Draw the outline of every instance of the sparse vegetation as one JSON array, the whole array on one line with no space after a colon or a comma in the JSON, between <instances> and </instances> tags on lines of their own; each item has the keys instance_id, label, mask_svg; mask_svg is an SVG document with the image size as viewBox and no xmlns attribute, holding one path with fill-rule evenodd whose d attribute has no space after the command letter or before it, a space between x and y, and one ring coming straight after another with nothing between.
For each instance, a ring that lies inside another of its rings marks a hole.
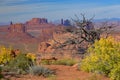
<instances>
[{"instance_id":1,"label":"sparse vegetation","mask_svg":"<svg viewBox=\"0 0 120 80\"><path fill-rule=\"evenodd\" d=\"M108 26L106 22L104 23L106 24L101 26L103 27L96 27L92 21L93 18L89 19L86 19L85 15L81 13L82 19L83 20L79 19L76 15L76 20L73 19L73 23L74 25L68 27L64 27L60 25L57 26L50 23L49 27L49 23L39 24L39 23L41 19L37 18L33 19L32 25L31 26L31 21L24 24L12 24L6 28L5 29L7 30L1 29L2 36L0 33L0 44L6 45L4 46L0 46L0 79L4 77L9 77L4 79L13 78L10 80L14 80L18 79L17 75L21 76L20 78L26 80L26 78L32 78L36 77L35 80L36 80L39 76L40 80L46 79L44 80L55 80L59 79L62 80L65 78L66 80L70 80L74 79L79 80L104 80L102 79L108 77L109 77L113 80L120 80L120 42L116 42L113 38L109 37L108 36L109 32L111 32L110 30L115 26L109 24ZM13 50L13 54L15 50L9 47L4 47L10 45L17 49L21 51L18 54L12 55L12 51L10 50ZM103 39L101 34L105 32L103 36L106 34L105 39L104 37ZM102 76L104 78L102 78L97 74L101 74L106 76ZM86 72L78 71L77 67L79 70L88 71ZM39 44L38 45L39 42L43 42ZM36 53L36 55L34 54L32 53ZM36 23L37 21L37 24L33 24ZM7 34L10 33L10 35ZM54 73L56 72L57 74ZM86 73L89 72L91 73Z\"/></svg>"},{"instance_id":2,"label":"sparse vegetation","mask_svg":"<svg viewBox=\"0 0 120 80\"><path fill-rule=\"evenodd\" d=\"M4 70L6 71L13 72L17 74L26 74L28 71L30 66L33 66L34 62L33 64L32 60L28 59L30 58L27 58L25 54L19 54L18 56L13 59L7 64L4 66Z\"/></svg>"},{"instance_id":3,"label":"sparse vegetation","mask_svg":"<svg viewBox=\"0 0 120 80\"><path fill-rule=\"evenodd\" d=\"M76 62L77 64L77 61L73 59L67 58L62 58L64 59L60 59L55 61L51 61L45 60L41 61L41 64L50 65L50 64L59 65L64 65L71 66L75 64Z\"/></svg>"},{"instance_id":4,"label":"sparse vegetation","mask_svg":"<svg viewBox=\"0 0 120 80\"><path fill-rule=\"evenodd\" d=\"M77 63L77 61L73 59L69 59L65 58L66 59L61 59L54 62L53 64L62 65L72 66L73 65L76 63Z\"/></svg>"},{"instance_id":5,"label":"sparse vegetation","mask_svg":"<svg viewBox=\"0 0 120 80\"><path fill-rule=\"evenodd\" d=\"M34 64L36 60L36 55L32 53L28 53L27 52L26 57L32 61Z\"/></svg>"},{"instance_id":6,"label":"sparse vegetation","mask_svg":"<svg viewBox=\"0 0 120 80\"><path fill-rule=\"evenodd\" d=\"M5 77L1 74L2 70L2 67L0 65L0 79L3 78Z\"/></svg>"},{"instance_id":7,"label":"sparse vegetation","mask_svg":"<svg viewBox=\"0 0 120 80\"><path fill-rule=\"evenodd\" d=\"M20 53L14 57L11 56L11 50L10 48L2 47L0 48L1 50L0 49L1 55L0 54L1 59L1 63L2 67L0 66L0 77L2 76L1 72L6 72L10 74L30 74L37 75L41 76L41 75L45 77L47 77L54 74L54 71L51 70L47 68L40 66L36 66L36 58L35 54L31 53L26 54ZM1 69L2 68L2 71Z\"/></svg>"},{"instance_id":8,"label":"sparse vegetation","mask_svg":"<svg viewBox=\"0 0 120 80\"><path fill-rule=\"evenodd\" d=\"M56 75L52 75L48 77L48 80L57 80L57 76Z\"/></svg>"},{"instance_id":9,"label":"sparse vegetation","mask_svg":"<svg viewBox=\"0 0 120 80\"><path fill-rule=\"evenodd\" d=\"M89 77L87 77L89 78L84 80L103 80L99 77L98 77L96 73L93 74Z\"/></svg>"},{"instance_id":10,"label":"sparse vegetation","mask_svg":"<svg viewBox=\"0 0 120 80\"><path fill-rule=\"evenodd\" d=\"M0 46L0 64L6 64L7 63L12 59L11 54L11 48L7 48L4 46Z\"/></svg>"},{"instance_id":11,"label":"sparse vegetation","mask_svg":"<svg viewBox=\"0 0 120 80\"><path fill-rule=\"evenodd\" d=\"M35 75L47 77L53 75L55 72L54 71L44 67L40 66L34 66L30 67L30 68L29 72L33 75Z\"/></svg>"},{"instance_id":12,"label":"sparse vegetation","mask_svg":"<svg viewBox=\"0 0 120 80\"><path fill-rule=\"evenodd\" d=\"M53 63L54 61L45 60L41 60L40 63L44 65L49 65Z\"/></svg>"},{"instance_id":13,"label":"sparse vegetation","mask_svg":"<svg viewBox=\"0 0 120 80\"><path fill-rule=\"evenodd\" d=\"M73 19L73 21L74 25L71 27L65 27L64 30L61 31L68 34L70 34L69 38L68 36L67 39L63 42L62 43L59 41L54 39L54 41L58 43L59 44L61 45L54 47L58 49L58 48L62 50L68 50L66 49L70 50L69 49L72 51L76 50L76 53L84 54L85 53L87 49L89 44L95 44L93 43L97 40L100 40L102 34L104 33L105 37L108 37L108 33L109 34L112 29L113 31L113 27L115 27L114 25L110 25L109 23L109 25L106 23L101 26L102 27L96 28L96 27L92 21L93 19L94 18L88 19L87 20L84 14L81 14L82 18L83 19L78 19L80 18L76 16L76 20ZM69 47L66 46L70 46L71 44L73 47L72 49Z\"/></svg>"}]
</instances>

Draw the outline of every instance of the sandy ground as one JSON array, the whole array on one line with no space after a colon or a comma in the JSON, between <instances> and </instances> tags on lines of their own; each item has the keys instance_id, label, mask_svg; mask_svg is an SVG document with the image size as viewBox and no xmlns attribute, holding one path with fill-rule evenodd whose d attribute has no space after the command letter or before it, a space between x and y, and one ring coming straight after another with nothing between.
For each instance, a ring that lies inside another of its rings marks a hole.
<instances>
[{"instance_id":1,"label":"sandy ground","mask_svg":"<svg viewBox=\"0 0 120 80\"><path fill-rule=\"evenodd\" d=\"M80 71L75 68L71 66L57 65L46 65L48 66L44 66L56 71L56 75L54 76L50 76L52 77L45 78L41 76L26 75L22 75L9 77L10 80L110 80L110 79L104 76L98 75L94 75L94 74L81 71Z\"/></svg>"}]
</instances>

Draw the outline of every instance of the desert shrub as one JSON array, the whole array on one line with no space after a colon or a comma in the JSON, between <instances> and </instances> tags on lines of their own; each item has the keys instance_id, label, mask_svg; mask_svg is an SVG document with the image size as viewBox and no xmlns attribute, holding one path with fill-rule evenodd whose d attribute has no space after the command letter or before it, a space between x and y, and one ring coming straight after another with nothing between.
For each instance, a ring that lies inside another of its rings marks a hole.
<instances>
[{"instance_id":1,"label":"desert shrub","mask_svg":"<svg viewBox=\"0 0 120 80\"><path fill-rule=\"evenodd\" d=\"M88 78L84 80L102 80L102 78L95 73L93 74L92 74L88 77L86 77Z\"/></svg>"},{"instance_id":2,"label":"desert shrub","mask_svg":"<svg viewBox=\"0 0 120 80\"><path fill-rule=\"evenodd\" d=\"M110 77L111 79L116 80L120 80L120 67L117 65L120 65L120 42L116 42L112 37L108 37L107 39L102 38L98 41L95 42L93 46L91 46L88 50L88 52L85 57L82 61L81 64L80 69L85 71L99 73L104 74Z\"/></svg>"},{"instance_id":3,"label":"desert shrub","mask_svg":"<svg viewBox=\"0 0 120 80\"><path fill-rule=\"evenodd\" d=\"M75 64L76 63L78 62L74 59L66 58L62 58L64 59L54 60L50 60L52 61L47 60L43 60L39 63L46 65L52 65L50 64L59 65L64 65L71 66Z\"/></svg>"},{"instance_id":4,"label":"desert shrub","mask_svg":"<svg viewBox=\"0 0 120 80\"><path fill-rule=\"evenodd\" d=\"M57 76L55 75L51 75L46 79L51 80L57 80Z\"/></svg>"},{"instance_id":5,"label":"desert shrub","mask_svg":"<svg viewBox=\"0 0 120 80\"><path fill-rule=\"evenodd\" d=\"M19 74L23 74L28 72L29 71L29 67L33 66L34 65L35 65L36 58L35 54L30 53L26 54L23 54L21 53L14 57L12 57L11 53L12 49L10 48L11 47L7 48L3 46L0 46L0 65L3 65L2 68L3 71L11 72Z\"/></svg>"},{"instance_id":6,"label":"desert shrub","mask_svg":"<svg viewBox=\"0 0 120 80\"><path fill-rule=\"evenodd\" d=\"M114 66L114 67L111 71L110 75L108 76L110 76L112 80L120 80L120 61L119 64L115 65Z\"/></svg>"},{"instance_id":7,"label":"desert shrub","mask_svg":"<svg viewBox=\"0 0 120 80\"><path fill-rule=\"evenodd\" d=\"M77 61L73 59L71 59L63 58L65 59L61 59L54 62L52 64L62 65L66 65L70 66L74 65Z\"/></svg>"},{"instance_id":8,"label":"desert shrub","mask_svg":"<svg viewBox=\"0 0 120 80\"><path fill-rule=\"evenodd\" d=\"M18 56L16 57L10 61L7 65L4 66L4 70L11 71L9 72L14 72L18 74L24 74L28 72L29 68L29 67L34 65L32 61L28 58L27 58L25 54L18 54L20 55L16 55Z\"/></svg>"},{"instance_id":9,"label":"desert shrub","mask_svg":"<svg viewBox=\"0 0 120 80\"><path fill-rule=\"evenodd\" d=\"M33 66L31 67L29 72L33 75L35 75L47 77L54 74L54 71L51 70L47 68L40 66Z\"/></svg>"},{"instance_id":10,"label":"desert shrub","mask_svg":"<svg viewBox=\"0 0 120 80\"><path fill-rule=\"evenodd\" d=\"M32 61L33 62L37 61L36 60L36 55L32 53L28 53L27 52L26 57Z\"/></svg>"},{"instance_id":11,"label":"desert shrub","mask_svg":"<svg viewBox=\"0 0 120 80\"><path fill-rule=\"evenodd\" d=\"M54 63L55 61L43 60L39 63L46 65L50 65Z\"/></svg>"},{"instance_id":12,"label":"desert shrub","mask_svg":"<svg viewBox=\"0 0 120 80\"><path fill-rule=\"evenodd\" d=\"M6 64L7 63L12 59L11 54L11 48L7 48L4 46L0 46L0 64Z\"/></svg>"},{"instance_id":13,"label":"desert shrub","mask_svg":"<svg viewBox=\"0 0 120 80\"><path fill-rule=\"evenodd\" d=\"M57 65L66 65L71 66L75 64L76 62L77 64L77 61L73 59L68 58L65 58L57 60L48 61L50 60L45 60L41 61L41 64L50 65L52 64Z\"/></svg>"},{"instance_id":14,"label":"desert shrub","mask_svg":"<svg viewBox=\"0 0 120 80\"><path fill-rule=\"evenodd\" d=\"M4 78L4 77L1 72L2 72L2 67L0 65L0 80L3 78Z\"/></svg>"}]
</instances>

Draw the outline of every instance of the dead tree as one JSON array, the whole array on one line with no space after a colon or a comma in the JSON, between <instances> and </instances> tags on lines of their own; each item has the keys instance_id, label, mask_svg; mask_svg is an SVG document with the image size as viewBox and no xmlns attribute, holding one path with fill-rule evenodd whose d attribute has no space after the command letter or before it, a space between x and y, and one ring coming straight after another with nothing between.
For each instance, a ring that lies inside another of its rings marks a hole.
<instances>
[{"instance_id":1,"label":"dead tree","mask_svg":"<svg viewBox=\"0 0 120 80\"><path fill-rule=\"evenodd\" d=\"M78 50L82 48L79 46L82 42L86 42L90 44L92 44L96 41L94 40L99 40L101 36L102 33L106 32L106 37L107 37L110 31L113 27L116 27L112 25L107 25L107 23L102 25L100 28L96 28L93 23L93 21L92 23L93 17L90 19L86 19L85 15L83 14L81 14L82 18L82 20L81 20L76 16L77 19L75 20L72 19L72 20L74 23L75 24L71 27L66 27L64 31L64 32L69 33L71 33L73 35L70 39L69 37L64 43L61 44L61 42L59 47L56 48L62 48L70 44L75 45L75 48L79 49ZM58 43L59 43L59 42L55 41Z\"/></svg>"}]
</instances>

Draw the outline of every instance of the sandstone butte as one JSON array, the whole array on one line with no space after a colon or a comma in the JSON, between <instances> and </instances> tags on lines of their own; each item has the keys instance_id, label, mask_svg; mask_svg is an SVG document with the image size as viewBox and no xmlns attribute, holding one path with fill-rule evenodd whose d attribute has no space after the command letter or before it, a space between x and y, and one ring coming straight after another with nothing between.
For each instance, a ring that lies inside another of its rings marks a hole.
<instances>
[{"instance_id":1,"label":"sandstone butte","mask_svg":"<svg viewBox=\"0 0 120 80\"><path fill-rule=\"evenodd\" d=\"M14 23L14 25L11 21L10 25L2 26L0 28L0 32L1 30L0 35L0 39L4 41L5 40L14 42L19 42L23 43L26 42L24 43L29 42L27 43L31 42L33 43L36 42L40 42L47 41L48 39L53 37L53 33L57 30L58 27L55 27L57 26L51 23L48 23L48 20L45 18L32 18L32 19L28 21L23 24L24 23ZM38 35L37 37L34 35Z\"/></svg>"}]
</instances>

